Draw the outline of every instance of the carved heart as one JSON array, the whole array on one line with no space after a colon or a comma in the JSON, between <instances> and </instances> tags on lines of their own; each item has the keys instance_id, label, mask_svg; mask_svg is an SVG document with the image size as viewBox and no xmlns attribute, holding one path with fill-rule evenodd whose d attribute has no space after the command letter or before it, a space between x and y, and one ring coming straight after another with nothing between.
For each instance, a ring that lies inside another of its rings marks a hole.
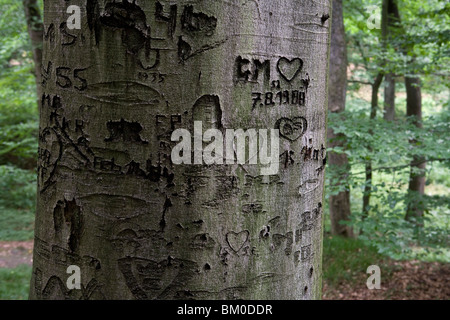
<instances>
[{"instance_id":1,"label":"carved heart","mask_svg":"<svg viewBox=\"0 0 450 320\"><path fill-rule=\"evenodd\" d=\"M167 258L169 259L158 262L148 259L133 257L126 257L118 260L118 266L124 277L128 287L136 299L142 300L151 299L173 299L173 294L178 290L178 286L182 287L195 273L197 266L194 262L186 260Z\"/></svg>"},{"instance_id":2,"label":"carved heart","mask_svg":"<svg viewBox=\"0 0 450 320\"><path fill-rule=\"evenodd\" d=\"M277 121L274 128L279 129L279 134L286 139L291 140L289 141L294 141L301 137L306 131L307 127L307 122L305 118L301 117L296 117L292 119L286 118L282 118Z\"/></svg>"},{"instance_id":3,"label":"carved heart","mask_svg":"<svg viewBox=\"0 0 450 320\"><path fill-rule=\"evenodd\" d=\"M303 61L299 58L295 58L291 60L287 59L288 58L281 57L278 62L277 65L277 69L280 74L286 81L291 82L298 74L302 69L303 63Z\"/></svg>"},{"instance_id":4,"label":"carved heart","mask_svg":"<svg viewBox=\"0 0 450 320\"><path fill-rule=\"evenodd\" d=\"M227 242L231 249L236 253L240 251L248 239L249 237L249 231L245 230L238 233L232 231L227 234L226 237Z\"/></svg>"}]
</instances>

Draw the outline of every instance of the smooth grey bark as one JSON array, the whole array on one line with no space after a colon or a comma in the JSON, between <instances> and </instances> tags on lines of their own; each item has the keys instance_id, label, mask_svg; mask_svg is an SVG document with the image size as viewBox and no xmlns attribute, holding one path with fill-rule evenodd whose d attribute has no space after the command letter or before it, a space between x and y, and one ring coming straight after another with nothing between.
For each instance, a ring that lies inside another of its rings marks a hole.
<instances>
[{"instance_id":1,"label":"smooth grey bark","mask_svg":"<svg viewBox=\"0 0 450 320\"><path fill-rule=\"evenodd\" d=\"M338 113L345 110L347 79L347 53L345 37L345 32L343 20L343 9L342 0L333 0L330 52L330 61L328 95L328 111ZM329 205L331 224L331 234L349 237L353 237L353 231L351 227L341 224L341 221L345 221L349 219L351 213L350 200L350 191L349 186L345 184L347 180L346 174L350 172L350 168L347 155L328 152L328 161L329 165L339 167L339 171L345 173L340 183L347 189L335 195L330 195ZM331 128L328 128L328 146L333 147L342 146L344 137L341 135L336 135Z\"/></svg>"},{"instance_id":2,"label":"smooth grey bark","mask_svg":"<svg viewBox=\"0 0 450 320\"><path fill-rule=\"evenodd\" d=\"M322 213L326 134L327 84L330 4L328 0L312 1L238 1L70 1L82 9L81 31L67 29L66 0L45 1L44 74L40 118L38 199L30 299L319 299L321 295ZM193 121L203 121L204 128L233 129L280 129L279 174L264 176L260 174L261 165L175 165L171 160L171 150L178 143L171 141L171 133L180 127L193 131ZM78 265L81 270L81 290L66 288L68 265Z\"/></svg>"}]
</instances>

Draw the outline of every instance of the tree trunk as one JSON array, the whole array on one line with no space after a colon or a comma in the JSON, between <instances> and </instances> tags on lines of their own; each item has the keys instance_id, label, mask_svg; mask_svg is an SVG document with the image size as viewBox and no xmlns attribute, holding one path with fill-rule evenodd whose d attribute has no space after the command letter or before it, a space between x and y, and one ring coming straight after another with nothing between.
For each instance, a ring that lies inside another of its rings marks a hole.
<instances>
[{"instance_id":1,"label":"tree trunk","mask_svg":"<svg viewBox=\"0 0 450 320\"><path fill-rule=\"evenodd\" d=\"M399 22L399 14L397 6L394 0L383 0L382 9L382 20L381 24L382 28L382 32L383 48L387 51L389 45L395 37L394 31L397 26L396 23ZM385 78L384 95L384 114L383 116L386 121L393 121L395 118L395 74L389 69L393 69L391 68L389 60L385 62L389 70L386 74Z\"/></svg>"},{"instance_id":2,"label":"tree trunk","mask_svg":"<svg viewBox=\"0 0 450 320\"><path fill-rule=\"evenodd\" d=\"M423 206L422 197L424 194L426 175L425 169L426 167L426 160L422 157L415 156L411 162L408 192L409 196L409 203L408 203L405 217L408 221L411 217L419 218L423 216ZM405 81L407 108L406 114L408 117L413 116L415 117L415 127L422 128L422 103L420 78L415 75L415 70L406 70ZM401 19L396 0L389 0L389 6L388 10L389 14L389 18L392 25L399 29L398 32L404 32L401 24ZM413 51L413 44L404 44L401 49L404 55L407 55ZM410 64L412 66L415 58L413 53L413 58ZM411 143L417 143L414 139ZM419 227L422 223L418 223Z\"/></svg>"},{"instance_id":3,"label":"tree trunk","mask_svg":"<svg viewBox=\"0 0 450 320\"><path fill-rule=\"evenodd\" d=\"M66 1L45 1L44 66L46 70L40 113L39 179L33 269L30 298L38 299L320 299L321 292L322 213L326 134L327 79L330 5L328 1L187 1L87 1L70 1L81 8L81 29L67 29ZM259 129L259 160L256 164L227 162L234 159L233 144L226 152L226 163L219 148L214 149L215 163L206 165L207 148L198 137L209 127L228 135L227 129ZM262 162L264 143L270 140L271 150L276 144L276 133L262 139L262 129L279 129L279 150L265 152L275 154L277 171L271 172ZM176 164L174 151L178 144L173 137L178 128L194 134L194 161L192 165L191 139L186 139L182 157L188 163ZM67 288L68 265L80 266L81 290Z\"/></svg>"},{"instance_id":4,"label":"tree trunk","mask_svg":"<svg viewBox=\"0 0 450 320\"><path fill-rule=\"evenodd\" d=\"M385 75L384 97L384 114L383 116L386 121L394 121L395 119L395 77L393 73L389 73Z\"/></svg>"},{"instance_id":5,"label":"tree trunk","mask_svg":"<svg viewBox=\"0 0 450 320\"><path fill-rule=\"evenodd\" d=\"M330 112L341 112L345 110L346 91L347 83L347 53L343 20L343 13L342 0L333 0L330 52L330 62L328 96L328 108ZM348 221L351 213L350 202L350 190L347 182L347 176L343 176L340 183L345 186L345 190L335 195L331 195L329 202L331 225L331 234L349 237L353 237L353 231L351 227L340 224L341 221ZM330 166L335 166L341 168L343 172L350 173L350 168L346 154L338 154L331 151L328 155L328 162ZM328 127L328 147L335 147L343 145L343 136L334 134L332 129Z\"/></svg>"},{"instance_id":6,"label":"tree trunk","mask_svg":"<svg viewBox=\"0 0 450 320\"><path fill-rule=\"evenodd\" d=\"M363 218L367 217L369 213L369 209L372 187L372 160L367 160L365 164L365 184L363 194L363 208L362 210L363 214ZM372 120L376 118L377 111L378 105L378 96L379 88L383 79L383 73L379 72L377 75L372 85L371 103L370 118ZM369 130L369 134L373 134L373 130ZM370 146L368 146L369 151L372 151Z\"/></svg>"},{"instance_id":7,"label":"tree trunk","mask_svg":"<svg viewBox=\"0 0 450 320\"><path fill-rule=\"evenodd\" d=\"M409 220L414 217L419 218L423 216L423 206L421 196L424 194L426 178L425 172L426 166L425 160L421 157L414 156L412 162L411 161L409 184L408 191L410 200L408 204L406 215L406 219ZM422 110L420 80L420 78L412 76L405 76L405 83L407 98L407 116L415 116L415 122L416 127L421 128L422 126ZM411 143L417 143L414 139Z\"/></svg>"},{"instance_id":8,"label":"tree trunk","mask_svg":"<svg viewBox=\"0 0 450 320\"><path fill-rule=\"evenodd\" d=\"M33 55L35 66L35 75L37 87L37 92L38 100L41 95L41 87L42 77L41 73L42 63L42 56L43 34L43 25L40 12L39 7L36 0L23 0L23 4L27 23L28 32L30 37L33 50Z\"/></svg>"}]
</instances>

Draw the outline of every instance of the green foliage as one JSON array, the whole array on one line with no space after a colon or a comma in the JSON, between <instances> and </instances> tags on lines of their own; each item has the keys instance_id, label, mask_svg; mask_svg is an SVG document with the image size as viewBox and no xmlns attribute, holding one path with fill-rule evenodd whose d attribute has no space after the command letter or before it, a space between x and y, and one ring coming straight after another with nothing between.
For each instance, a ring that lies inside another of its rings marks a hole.
<instances>
[{"instance_id":1,"label":"green foliage","mask_svg":"<svg viewBox=\"0 0 450 320\"><path fill-rule=\"evenodd\" d=\"M36 182L36 173L32 171L20 169L12 166L0 166L0 241L13 240L28 240L33 239L34 229Z\"/></svg>"},{"instance_id":2,"label":"green foliage","mask_svg":"<svg viewBox=\"0 0 450 320\"><path fill-rule=\"evenodd\" d=\"M33 74L34 68L30 44L21 1L0 0L0 36L0 164L13 164L19 167L33 169L35 165L37 150L38 122L38 115L36 103L36 86Z\"/></svg>"},{"instance_id":3,"label":"green foliage","mask_svg":"<svg viewBox=\"0 0 450 320\"><path fill-rule=\"evenodd\" d=\"M351 191L352 218L348 223L360 234L358 239L395 259L415 258L429 260L450 261L449 239L450 149L450 98L448 77L450 73L450 21L449 14L450 4L446 1L433 0L422 2L407 0L398 0L401 23L391 30L391 36L385 44L380 29L368 29L367 22L372 12L365 10L372 5L381 7L382 1L368 0L362 1L344 1L344 22L346 30L349 65L351 73L347 94L346 111L340 114L329 114L328 123L344 142L343 146L328 150L347 154L351 168L328 167L326 177L326 198L346 189ZM371 107L371 90L376 74L391 72L396 74L396 120L388 123L382 119L383 105L383 83L380 88L377 115L376 119L369 119ZM422 128L416 128L413 118L406 118L406 104L404 76L412 73L419 75L422 81ZM424 158L427 162L425 196L408 192L411 161ZM418 221L405 220L406 208L412 203L424 209L425 216ZM363 216L362 203L363 192L367 185L372 190L368 217ZM365 165L370 162L372 166L372 179L366 182Z\"/></svg>"},{"instance_id":4,"label":"green foliage","mask_svg":"<svg viewBox=\"0 0 450 320\"><path fill-rule=\"evenodd\" d=\"M24 170L11 166L0 166L0 206L8 208L14 208L28 210L34 210L35 204L35 199L34 194L36 191L36 173L28 170Z\"/></svg>"},{"instance_id":5,"label":"green foliage","mask_svg":"<svg viewBox=\"0 0 450 320\"><path fill-rule=\"evenodd\" d=\"M324 281L334 286L340 285L338 284L343 281L353 283L361 279L357 275L365 274L368 266L373 265L381 265L383 261L386 257L379 253L375 247L368 245L364 242L358 239L344 238L336 236L332 237L333 236L324 235L323 252L323 273Z\"/></svg>"},{"instance_id":6,"label":"green foliage","mask_svg":"<svg viewBox=\"0 0 450 320\"><path fill-rule=\"evenodd\" d=\"M35 216L34 211L25 210L9 209L11 208L0 207L0 241L23 241L32 240L34 237L34 222Z\"/></svg>"},{"instance_id":7,"label":"green foliage","mask_svg":"<svg viewBox=\"0 0 450 320\"><path fill-rule=\"evenodd\" d=\"M423 122L423 128L418 128L413 124L414 119L410 118L403 121L386 122L381 118L377 118L372 120L368 119L366 112L362 111L354 111L350 108L340 114L330 113L329 118L329 123L335 133L343 134L346 138L344 147L340 147L328 150L338 153L345 153L350 157L350 161L354 163L364 163L365 160L371 160L380 166L388 163L390 167L406 165L416 157L424 157L429 160L438 159L450 159L450 138L447 133L450 131L450 117L446 112L433 117L425 118ZM417 141L413 144L409 143L412 139Z\"/></svg>"},{"instance_id":8,"label":"green foliage","mask_svg":"<svg viewBox=\"0 0 450 320\"><path fill-rule=\"evenodd\" d=\"M22 1L0 0L0 63L0 240L28 240L33 238L36 185L36 167L38 132L38 112L36 102L36 86L33 74L34 66L32 59L31 46L29 42Z\"/></svg>"},{"instance_id":9,"label":"green foliage","mask_svg":"<svg viewBox=\"0 0 450 320\"><path fill-rule=\"evenodd\" d=\"M0 0L0 167L0 240L29 240L33 238L36 185L36 174L35 170L37 149L38 123L38 115L36 101L36 86L33 74L34 66L32 59L31 45L27 32L22 1L10 0ZM31 275L31 267L22 265L16 268L10 269L0 268L0 300L7 300L17 299L22 300L27 299ZM26 170L20 168L33 169Z\"/></svg>"},{"instance_id":10,"label":"green foliage","mask_svg":"<svg viewBox=\"0 0 450 320\"><path fill-rule=\"evenodd\" d=\"M372 81L375 73L381 71L394 73L398 75L413 73L424 75L434 74L433 76L448 80L450 60L450 6L447 1L433 0L422 2L407 0L401 0L397 1L400 13L401 19L396 28L390 29L391 37L384 47L380 29L368 30L367 23L371 13L366 9L373 5L381 10L382 1L366 0L362 1L344 1L344 22L349 45L348 47L350 63L355 66L355 78L361 80ZM444 81L442 85L449 86L448 81Z\"/></svg>"},{"instance_id":11,"label":"green foliage","mask_svg":"<svg viewBox=\"0 0 450 320\"><path fill-rule=\"evenodd\" d=\"M6 268L0 268L0 300L28 300L28 295L32 270L30 266L22 265L15 268L10 269Z\"/></svg>"},{"instance_id":12,"label":"green foliage","mask_svg":"<svg viewBox=\"0 0 450 320\"><path fill-rule=\"evenodd\" d=\"M38 116L36 102L36 87L34 78L30 71L34 68L24 60L22 65L7 68L0 71L1 78L0 79L0 164L12 163L24 168L34 168L37 154L38 120Z\"/></svg>"},{"instance_id":13,"label":"green foliage","mask_svg":"<svg viewBox=\"0 0 450 320\"><path fill-rule=\"evenodd\" d=\"M450 213L448 195L450 190L448 165L450 157L450 139L448 135L450 123L448 113L444 112L424 118L423 128L417 128L413 123L413 119L406 119L393 122L386 122L380 117L371 120L357 102L354 108L351 102L346 112L329 115L329 124L335 132L343 134L346 138L342 147L329 149L334 152L347 154L352 168L352 172L345 172L345 168L329 167L327 173L327 196L338 193L346 188L350 188L353 202L351 220L347 223L362 233L359 238L377 248L379 252L387 254L394 258L422 258L426 260L432 256L437 260L448 260L448 232L449 228L448 217ZM428 188L434 181L435 193L421 196L407 192L410 164L415 157L422 157L429 161L427 174L432 178L428 182ZM405 214L408 204L413 202L423 207L425 214L423 221L405 221ZM364 218L361 203L362 194L366 183L372 188L371 204L368 217ZM373 177L371 181L365 181L365 172L364 165L368 161L372 162ZM425 226L418 233L417 224ZM437 169L440 174L432 173ZM416 143L409 142L416 139Z\"/></svg>"},{"instance_id":14,"label":"green foliage","mask_svg":"<svg viewBox=\"0 0 450 320\"><path fill-rule=\"evenodd\" d=\"M348 224L362 231L358 238L359 239L376 247L379 253L388 255L392 258L399 259L413 259L430 260L439 261L448 262L449 257L448 253L448 232L449 228L448 221L448 217L449 211L445 212L434 212L433 215L428 214L422 219L410 220L405 220L405 203L409 201L407 193L396 191L388 191L378 191L373 193L374 197L373 205L370 206L370 215L364 218L360 212L354 212ZM428 208L432 206L429 201L423 204ZM435 204L436 208L443 208ZM417 194L413 197L417 200Z\"/></svg>"},{"instance_id":15,"label":"green foliage","mask_svg":"<svg viewBox=\"0 0 450 320\"><path fill-rule=\"evenodd\" d=\"M37 139L38 125L36 121L30 121L25 123L20 123L15 125L5 126L4 130L0 131L0 163L14 163L18 166L24 168L34 168L36 164L36 151L38 146Z\"/></svg>"},{"instance_id":16,"label":"green foliage","mask_svg":"<svg viewBox=\"0 0 450 320\"><path fill-rule=\"evenodd\" d=\"M22 1L10 0L0 0L0 12L2 13L0 16L0 67L6 67L10 59L21 59L22 54L31 51L31 45L28 36Z\"/></svg>"}]
</instances>

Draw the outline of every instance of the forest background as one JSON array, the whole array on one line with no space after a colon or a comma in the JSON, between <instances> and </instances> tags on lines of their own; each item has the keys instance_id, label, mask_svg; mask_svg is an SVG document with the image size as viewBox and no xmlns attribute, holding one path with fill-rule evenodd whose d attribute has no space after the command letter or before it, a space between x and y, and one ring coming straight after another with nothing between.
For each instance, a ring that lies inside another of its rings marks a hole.
<instances>
[{"instance_id":1,"label":"forest background","mask_svg":"<svg viewBox=\"0 0 450 320\"><path fill-rule=\"evenodd\" d=\"M345 110L330 110L327 124L335 134L326 153L344 156L347 162L338 166L328 165L326 171L326 195L323 268L324 280L323 299L450 299L449 197L450 187L450 2L439 0L418 1L414 0L343 0L343 11L347 65L345 77L347 81ZM24 11L24 4L31 1L0 0L0 299L27 299L30 279L36 192L36 164L38 145L38 113L33 45L30 40L29 29L37 21ZM330 198L343 193L349 194L349 207L333 204L346 219L336 224L330 217ZM367 267L371 265L379 265L382 272L382 290L368 290L366 286ZM410 185L413 178L424 183L423 193ZM42 11L42 1L36 1ZM420 114L416 111L420 99ZM397 9L392 11L392 2Z\"/></svg>"}]
</instances>

